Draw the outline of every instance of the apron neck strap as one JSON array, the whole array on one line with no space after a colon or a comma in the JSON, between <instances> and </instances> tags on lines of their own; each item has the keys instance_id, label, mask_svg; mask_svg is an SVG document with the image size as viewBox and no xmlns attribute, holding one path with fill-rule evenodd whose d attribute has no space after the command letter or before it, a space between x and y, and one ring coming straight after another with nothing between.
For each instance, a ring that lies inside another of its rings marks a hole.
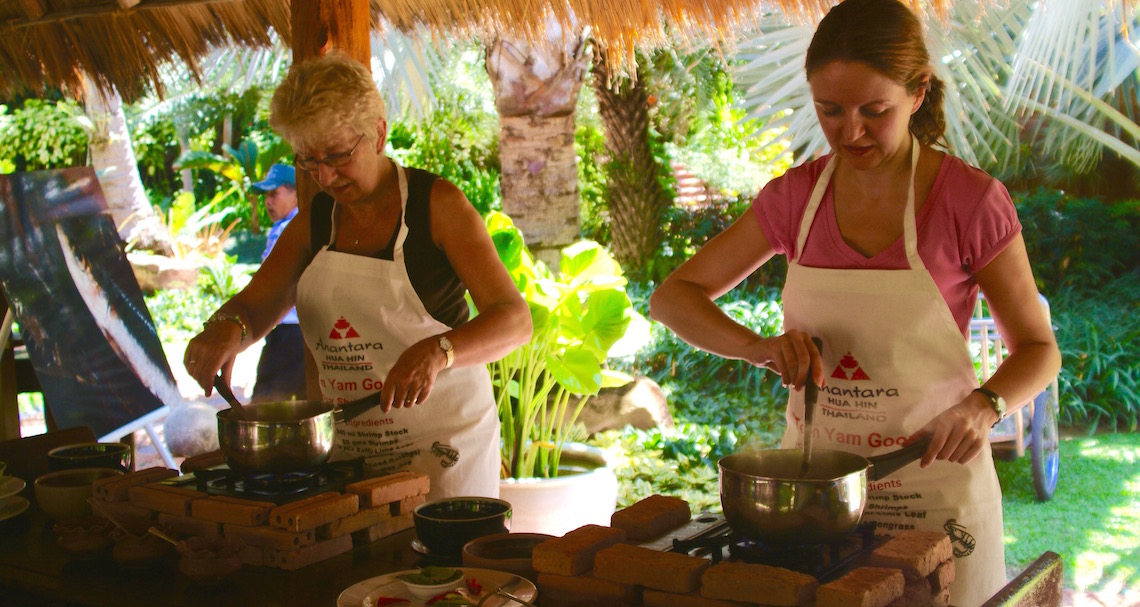
<instances>
[{"instance_id":1,"label":"apron neck strap","mask_svg":"<svg viewBox=\"0 0 1140 607\"><path fill-rule=\"evenodd\" d=\"M926 268L918 253L915 205L915 178L920 152L920 145L913 133L911 137L912 144L909 181L906 205L904 212L904 240L907 257L911 269ZM838 156L833 155L816 181L799 226L795 252L797 259L802 256L807 237L823 197L837 166Z\"/></svg>"}]
</instances>

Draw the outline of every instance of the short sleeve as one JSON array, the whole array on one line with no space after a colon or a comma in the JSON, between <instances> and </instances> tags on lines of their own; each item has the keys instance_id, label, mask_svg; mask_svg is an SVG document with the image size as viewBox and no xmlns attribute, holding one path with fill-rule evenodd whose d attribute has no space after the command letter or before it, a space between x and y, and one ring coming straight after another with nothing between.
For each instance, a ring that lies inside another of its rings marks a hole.
<instances>
[{"instance_id":1,"label":"short sleeve","mask_svg":"<svg viewBox=\"0 0 1140 607\"><path fill-rule=\"evenodd\" d=\"M785 174L769 182L753 200L750 210L756 217L764 234L773 250L777 254L783 254L792 259L796 258L795 246L801 220L814 184L831 156L826 156L822 158L788 170Z\"/></svg>"},{"instance_id":2,"label":"short sleeve","mask_svg":"<svg viewBox=\"0 0 1140 607\"><path fill-rule=\"evenodd\" d=\"M960 248L963 264L972 273L982 269L1001 253L1016 236L1021 233L1022 227L1017 215L1015 207L1005 186L997 179L987 176L987 181L961 234Z\"/></svg>"}]
</instances>

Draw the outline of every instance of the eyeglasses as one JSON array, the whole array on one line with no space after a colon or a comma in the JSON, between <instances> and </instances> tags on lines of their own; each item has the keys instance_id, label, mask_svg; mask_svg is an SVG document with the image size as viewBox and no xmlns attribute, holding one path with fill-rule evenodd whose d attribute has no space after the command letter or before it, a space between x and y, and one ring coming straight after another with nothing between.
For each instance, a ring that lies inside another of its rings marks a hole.
<instances>
[{"instance_id":1,"label":"eyeglasses","mask_svg":"<svg viewBox=\"0 0 1140 607\"><path fill-rule=\"evenodd\" d=\"M349 151L345 152L327 155L324 159L319 159L311 157L295 156L296 164L302 169L309 172L316 172L321 164L331 168L338 168L347 165L351 160L352 156L362 140L365 134L361 134L357 141Z\"/></svg>"}]
</instances>

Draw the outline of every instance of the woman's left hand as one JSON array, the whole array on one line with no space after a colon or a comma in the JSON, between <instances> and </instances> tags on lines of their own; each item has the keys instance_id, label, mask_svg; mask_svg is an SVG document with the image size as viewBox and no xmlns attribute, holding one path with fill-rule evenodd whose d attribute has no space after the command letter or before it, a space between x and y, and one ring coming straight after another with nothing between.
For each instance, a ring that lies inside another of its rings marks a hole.
<instances>
[{"instance_id":1,"label":"woman's left hand","mask_svg":"<svg viewBox=\"0 0 1140 607\"><path fill-rule=\"evenodd\" d=\"M991 428L996 419L996 414L986 398L978 393L972 391L967 397L952 407L938 415L921 429L908 438L908 442L924 435L931 436L931 443L921 459L920 465L923 469L937 459L956 463L967 464L980 454L984 448L989 448L988 436Z\"/></svg>"},{"instance_id":2,"label":"woman's left hand","mask_svg":"<svg viewBox=\"0 0 1140 607\"><path fill-rule=\"evenodd\" d=\"M380 405L385 413L394 407L411 407L423 402L431 392L437 375L446 365L446 357L440 348L436 337L430 337L414 344L404 351L388 373L382 388Z\"/></svg>"}]
</instances>

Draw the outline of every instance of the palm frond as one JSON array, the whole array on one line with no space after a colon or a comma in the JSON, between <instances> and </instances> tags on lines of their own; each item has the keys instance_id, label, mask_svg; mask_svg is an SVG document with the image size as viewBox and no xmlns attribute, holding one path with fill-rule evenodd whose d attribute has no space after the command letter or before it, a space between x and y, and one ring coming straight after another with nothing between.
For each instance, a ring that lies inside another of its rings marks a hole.
<instances>
[{"instance_id":1,"label":"palm frond","mask_svg":"<svg viewBox=\"0 0 1140 607\"><path fill-rule=\"evenodd\" d=\"M986 166L1002 165L1016 161L1018 125L1002 111L1000 83L1005 75L1005 60L1015 49L1016 36L1029 14L1029 0L1010 0L1008 8L985 10L986 3L973 0L956 3L943 20L934 10L924 14L928 26L927 43L934 58L936 74L946 83L945 113L947 120L947 143L950 151L971 163ZM742 89L743 105L751 117L766 121L769 127L786 129L785 136L797 164L826 152L828 147L817 121L803 68L803 59L815 29L813 24L794 24L781 15L770 15L761 22L762 33L738 44L741 63L733 75Z\"/></svg>"},{"instance_id":2,"label":"palm frond","mask_svg":"<svg viewBox=\"0 0 1140 607\"><path fill-rule=\"evenodd\" d=\"M1067 2L1063 0L1043 0L1035 11L1021 38L1006 96L1007 109L1012 113L1038 113L1050 118L1042 126L1044 144L1063 164L1079 174L1092 171L1100 160L1103 145L1138 166L1135 150L1140 112L1135 101L1140 63L1140 10L1137 5L1104 0L1097 2Z\"/></svg>"}]
</instances>

